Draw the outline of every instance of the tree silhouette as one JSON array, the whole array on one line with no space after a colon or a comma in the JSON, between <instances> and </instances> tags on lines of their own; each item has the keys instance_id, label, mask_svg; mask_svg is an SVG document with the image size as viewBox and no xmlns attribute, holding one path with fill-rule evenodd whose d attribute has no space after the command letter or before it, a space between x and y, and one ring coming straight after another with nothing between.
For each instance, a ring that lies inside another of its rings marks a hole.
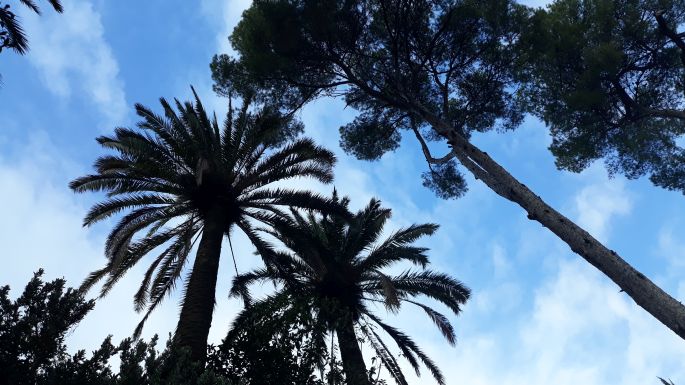
<instances>
[{"instance_id":1,"label":"tree silhouette","mask_svg":"<svg viewBox=\"0 0 685 385\"><path fill-rule=\"evenodd\" d=\"M466 287L450 276L425 269L428 262L427 249L412 245L417 239L434 233L437 228L434 224L413 225L398 231L384 239L379 238L390 215L390 210L381 208L380 202L374 199L349 220L339 215L327 214L320 216L291 209L291 215L275 218L271 228L261 230L266 234L275 237L286 247L286 251L277 250L266 243L257 243L258 249L267 262L267 267L234 277L231 295L243 298L247 307L236 320L235 325L244 325L253 311L279 301L296 304L316 316L317 322L336 334L346 380L349 385L371 384L358 340L363 335L396 382L401 385L407 384L395 357L380 335L379 328L391 338L417 373L422 362L440 384L444 384L444 379L438 367L408 335L384 322L369 306L381 302L389 312L397 312L403 304L415 305L427 314L450 344L454 344L456 339L453 328L447 317L425 304L416 300L416 296L425 296L445 305L455 314L459 314L470 293ZM272 281L279 286L274 294L253 304L249 289L251 283ZM408 262L421 267L420 271L408 270L395 276L383 271L399 262ZM350 201L342 198L341 203L346 207Z\"/></svg>"},{"instance_id":2,"label":"tree silhouette","mask_svg":"<svg viewBox=\"0 0 685 385\"><path fill-rule=\"evenodd\" d=\"M227 72L215 65L214 78L219 84L230 83L232 78L253 77L265 92L288 92L288 100L307 101L322 95L342 95L348 105L361 112L351 124L341 128L344 149L371 160L399 146L397 132L402 130L416 137L430 168L424 175L424 183L443 197L458 197L464 193L466 185L456 161L497 194L523 208L529 219L537 221L566 243L572 250L611 279L640 306L681 337L685 339L685 307L619 256L547 203L470 140L472 133L496 129L512 129L521 122L525 91L517 80L517 63L522 33L528 26L531 10L510 0L449 0L427 1L388 0L324 1L303 0L279 1L255 0L231 35L232 44L241 57L236 61L217 57L214 63L229 63ZM442 142L446 155L435 156L429 143L432 139Z\"/></svg>"},{"instance_id":3,"label":"tree silhouette","mask_svg":"<svg viewBox=\"0 0 685 385\"><path fill-rule=\"evenodd\" d=\"M331 152L315 145L310 139L298 139L284 144L284 138L302 129L300 124L269 106L253 110L249 99L238 109L231 107L222 127L208 116L196 94L194 103L176 103L177 113L166 100L160 99L165 113L161 116L139 104L135 109L142 120L137 129L117 128L113 136L103 136L96 139L102 146L118 154L101 156L95 163L96 173L75 179L70 185L75 192L105 191L108 199L93 206L84 219L84 225L89 226L120 213L126 213L112 229L105 245L105 251L108 261L105 267L90 274L81 287L85 291L105 277L100 296L107 294L121 277L144 257L159 247L164 248L151 263L134 298L135 310L147 312L136 330L137 335L149 315L182 278L193 247L197 242L197 250L192 268L187 276L179 321L174 338L179 345L191 347L193 360L204 360L215 300L215 292L222 241L236 226L251 238L255 237L250 220L268 222L281 205L330 210L338 210L336 204L313 193L268 187L273 183L296 177L310 177L325 183L332 181L332 169L335 159Z\"/></svg>"}]
</instances>

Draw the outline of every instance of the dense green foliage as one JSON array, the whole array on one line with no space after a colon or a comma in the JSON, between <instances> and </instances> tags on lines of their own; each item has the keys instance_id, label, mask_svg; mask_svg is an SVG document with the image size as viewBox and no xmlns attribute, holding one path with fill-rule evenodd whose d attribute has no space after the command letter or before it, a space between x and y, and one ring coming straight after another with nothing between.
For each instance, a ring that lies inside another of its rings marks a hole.
<instances>
[{"instance_id":1,"label":"dense green foliage","mask_svg":"<svg viewBox=\"0 0 685 385\"><path fill-rule=\"evenodd\" d=\"M366 371L356 339L363 336L376 352L378 357L398 384L407 383L394 356L378 333L380 329L391 338L414 369L419 373L419 361L425 365L440 384L444 384L444 378L437 367L408 335L385 323L372 310L373 304L382 303L388 311L395 312L405 303L417 306L433 321L449 343L455 343L454 330L447 317L413 298L425 296L445 305L456 315L469 297L469 289L448 275L424 269L428 265L427 249L412 245L417 239L432 234L438 227L433 224L413 225L395 232L385 239L379 239L390 214L390 210L382 208L378 200L371 200L368 206L349 219L333 214L318 216L313 213L302 213L292 208L290 215L274 218L271 228L262 231L279 240L288 250L275 249L268 243L255 243L268 266L236 277L230 294L244 298L247 307L234 323L239 326L251 324L250 316L254 310L273 307L281 303L292 303L314 317L318 332L329 331L337 334L348 385L362 383L349 380L359 375L366 376ZM256 282L273 282L279 286L273 295L254 303L248 287ZM389 274L382 271L400 262L409 262L422 268L421 272L409 270L396 275ZM323 334L313 336L318 347L323 343ZM356 359L358 367L351 367L351 361ZM348 199L342 199L341 204L348 206Z\"/></svg>"},{"instance_id":2,"label":"dense green foliage","mask_svg":"<svg viewBox=\"0 0 685 385\"><path fill-rule=\"evenodd\" d=\"M341 127L341 147L361 159L376 159L398 147L401 132L405 130L425 141L440 139L423 118L422 113L427 112L440 116L468 137L474 131L484 132L495 128L507 130L517 126L523 115L514 91L511 65L515 56L514 46L526 9L506 0L484 1L415 1L393 0L333 1L253 1L232 35L231 42L241 58L237 62L224 55L215 57L212 67L216 90L230 89L234 83L242 84L248 78L265 93L284 95L286 100L306 101L320 95L341 94L350 106L361 112L352 123ZM467 188L454 160L447 160L448 165L424 174L425 185L444 197L459 197Z\"/></svg>"},{"instance_id":3,"label":"dense green foliage","mask_svg":"<svg viewBox=\"0 0 685 385\"><path fill-rule=\"evenodd\" d=\"M191 346L194 357L203 359L211 322L222 239L236 226L252 239L254 233L252 221L268 222L272 212L282 205L318 209L336 210L338 205L311 192L269 188L272 183L295 177L310 177L325 183L332 181L332 169L335 159L331 152L316 145L309 139L299 139L285 143L288 137L301 129L301 124L267 106L257 109L251 108L250 100L244 100L241 108L230 108L222 128L215 118L211 120L196 94L195 103L176 101L177 113L166 100L160 99L165 113L161 116L139 104L135 108L142 120L137 129L117 128L113 136L103 136L96 139L104 148L114 151L117 155L104 155L95 162L96 173L76 179L70 185L75 192L105 191L108 199L93 206L85 217L84 225L88 226L121 213L126 213L113 228L106 241L105 252L108 261L105 267L92 273L81 286L84 291L106 277L100 295L106 295L120 278L146 255L163 245L163 251L152 261L134 298L136 311L148 310L135 333L140 332L145 320L184 275L193 244L200 239L193 267L186 280L184 301L175 338L184 346Z\"/></svg>"},{"instance_id":4,"label":"dense green foliage","mask_svg":"<svg viewBox=\"0 0 685 385\"><path fill-rule=\"evenodd\" d=\"M623 174L630 178L648 175L655 185L685 191L685 151L677 141L685 132L685 81L685 39L676 31L685 21L685 2L678 0L557 0L547 10L538 10L529 22L529 28L521 41L522 79L527 85L531 109L549 125L553 140L551 147L559 168L579 172L596 159L604 159L610 172Z\"/></svg>"}]
</instances>

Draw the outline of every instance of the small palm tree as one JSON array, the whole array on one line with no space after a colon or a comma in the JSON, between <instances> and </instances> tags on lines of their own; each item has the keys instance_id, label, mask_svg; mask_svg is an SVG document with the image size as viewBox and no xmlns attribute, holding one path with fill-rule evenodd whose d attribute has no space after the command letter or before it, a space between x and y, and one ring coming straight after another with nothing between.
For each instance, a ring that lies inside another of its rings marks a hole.
<instances>
[{"instance_id":1,"label":"small palm tree","mask_svg":"<svg viewBox=\"0 0 685 385\"><path fill-rule=\"evenodd\" d=\"M10 4L4 4L0 1L0 52L5 48L10 48L22 55L28 51L28 40L23 29L19 23L15 13L11 9ZM41 10L33 0L18 0L23 4L34 12L40 14ZM59 0L48 0L53 9L59 13L63 13L63 8Z\"/></svg>"},{"instance_id":2,"label":"small palm tree","mask_svg":"<svg viewBox=\"0 0 685 385\"><path fill-rule=\"evenodd\" d=\"M142 105L136 105L137 114L142 118L137 129L117 128L113 137L103 136L96 139L102 146L118 154L101 156L95 163L96 173L73 180L69 186L76 192L105 191L108 199L93 206L84 219L84 226L88 226L122 212L126 213L113 228L106 241L105 250L108 261L105 267L90 274L82 285L82 290L87 290L106 276L100 295L105 295L122 276L145 256L161 246L164 250L152 261L134 298L135 310L148 309L136 331L137 336L149 315L183 276L192 247L199 241L192 269L187 277L181 312L174 339L179 345L190 347L193 360L204 360L215 299L215 291L222 241L235 226L254 239L256 235L251 224L255 221L268 221L283 205L314 209L336 210L340 205L310 192L268 188L272 183L295 177L311 177L325 183L332 182L332 168L336 159L331 152L315 145L310 139L298 139L277 148L288 133L301 129L301 125L279 114L276 109L264 107L255 113L247 100L239 110L229 106L228 115L221 128L215 117L210 120L193 88L196 103L175 101L178 114L165 99L161 99L165 116L158 115Z\"/></svg>"},{"instance_id":3,"label":"small palm tree","mask_svg":"<svg viewBox=\"0 0 685 385\"><path fill-rule=\"evenodd\" d=\"M381 361L398 384L407 385L406 381L395 358L377 332L378 327L393 339L404 356L418 373L420 360L440 384L445 384L441 372L408 335L385 323L368 308L369 303L380 302L391 312L398 311L402 303L414 305L423 310L436 325L450 344L455 344L454 330L447 317L413 298L422 295L444 304L455 314L460 314L461 306L469 297L470 291L463 284L447 275L424 269L428 263L427 249L411 245L417 239L434 233L438 226L433 224L413 225L397 232L377 243L391 210L381 208L379 201L371 200L367 207L357 213L349 220L334 214L317 216L313 213L303 214L291 208L291 214L276 219L270 228L261 230L279 240L288 249L279 251L264 242L258 243L258 250L267 262L267 267L236 276L230 294L244 299L246 308L233 325L240 325L252 309L286 296L294 303L306 303L337 337L346 378L349 385L370 385L359 342L360 332L375 350ZM273 295L253 304L249 289L250 284L268 280L277 284L277 290ZM402 261L407 261L422 267L421 271L406 271L398 275L384 274L383 269ZM348 199L342 199L341 204L347 207Z\"/></svg>"}]
</instances>

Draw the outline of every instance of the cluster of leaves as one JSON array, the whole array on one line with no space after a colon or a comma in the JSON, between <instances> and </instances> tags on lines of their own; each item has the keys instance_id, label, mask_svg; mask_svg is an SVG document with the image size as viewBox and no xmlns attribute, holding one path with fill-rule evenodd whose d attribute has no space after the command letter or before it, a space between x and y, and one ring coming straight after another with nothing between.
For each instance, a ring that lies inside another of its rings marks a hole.
<instances>
[{"instance_id":1,"label":"cluster of leaves","mask_svg":"<svg viewBox=\"0 0 685 385\"><path fill-rule=\"evenodd\" d=\"M374 160L399 147L402 131L409 131L426 140L445 140L433 132L416 111L425 110L442 117L466 136L495 128L508 129L516 127L522 120L521 104L513 97L511 64L514 56L514 42L527 10L511 1L484 2L471 0L451 1L360 0L351 2L302 0L275 1L254 1L232 34L231 41L241 58L238 62L224 55L214 57L211 67L216 91L230 89L234 83L242 84L247 77L258 84L262 92L304 102L318 95L343 95L347 104L361 113L354 121L340 128L342 149L361 159ZM424 174L425 185L446 198L460 197L466 190L466 182L452 159L449 164Z\"/></svg>"},{"instance_id":2,"label":"cluster of leaves","mask_svg":"<svg viewBox=\"0 0 685 385\"><path fill-rule=\"evenodd\" d=\"M13 302L9 297L9 286L0 287L0 371L3 375L0 383L17 384L26 384L43 383L42 378L47 373L54 372L59 365L69 360L65 352L64 337L68 330L82 320L85 315L93 308L94 302L84 300L78 292L72 289L65 289L65 281L61 278L48 283L41 282L43 271L39 270L27 285L23 293Z\"/></svg>"},{"instance_id":3,"label":"cluster of leaves","mask_svg":"<svg viewBox=\"0 0 685 385\"><path fill-rule=\"evenodd\" d=\"M685 132L685 101L683 97L685 68L683 35L675 32L685 21L685 1L678 0L557 0L544 10L540 9L528 21L529 25L520 43L520 59L523 64L521 81L526 85L530 110L543 119L550 128L553 141L550 148L560 169L580 172L597 159L603 159L610 173L622 173L630 179L648 175L655 185L685 191L685 150L676 142Z\"/></svg>"}]
</instances>

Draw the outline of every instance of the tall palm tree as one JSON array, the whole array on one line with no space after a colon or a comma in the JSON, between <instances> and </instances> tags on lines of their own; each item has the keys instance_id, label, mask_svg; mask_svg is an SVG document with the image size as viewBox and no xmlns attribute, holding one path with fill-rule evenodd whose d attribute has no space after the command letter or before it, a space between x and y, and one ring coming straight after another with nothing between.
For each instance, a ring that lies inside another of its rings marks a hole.
<instances>
[{"instance_id":1,"label":"tall palm tree","mask_svg":"<svg viewBox=\"0 0 685 385\"><path fill-rule=\"evenodd\" d=\"M370 385L359 343L360 332L365 337L397 383L403 385L407 383L395 358L377 332L378 327L393 339L404 356L418 373L421 361L440 384L444 384L443 376L435 364L408 335L382 321L367 305L376 302L383 303L388 311L397 312L403 302L417 306L427 314L450 344L455 344L454 330L447 317L427 305L417 301L414 297L423 295L445 305L455 314L459 314L461 307L469 297L470 291L460 282L447 275L424 269L428 263L427 249L411 245L418 239L434 233L438 226L433 224L413 225L398 231L381 241L379 239L384 226L390 215L390 210L381 208L379 200L372 199L366 208L358 212L349 220L334 214L318 216L311 212L304 214L292 208L290 214L276 219L270 228L262 229L264 233L274 237L285 246L286 250L278 250L264 241L256 243L258 250L266 260L266 267L234 277L231 295L243 298L247 306L233 325L238 326L250 313L251 309L286 296L294 303L306 303L327 326L327 330L336 334L348 385ZM277 292L253 305L248 286L261 281L270 281L277 284ZM408 270L396 276L382 271L403 260L422 267L420 271ZM341 204L347 207L348 199L342 199Z\"/></svg>"},{"instance_id":2,"label":"tall palm tree","mask_svg":"<svg viewBox=\"0 0 685 385\"><path fill-rule=\"evenodd\" d=\"M88 226L122 212L126 213L113 228L106 241L105 250L108 261L105 267L90 274L81 286L84 291L106 277L100 293L103 297L124 274L144 257L159 247L164 248L151 263L134 298L135 310L148 309L136 331L138 335L148 316L182 277L192 248L199 239L195 260L186 280L181 312L174 339L179 345L190 347L192 358L201 361L205 359L207 339L212 317L222 240L236 226L253 239L256 235L251 223L268 221L283 205L314 209L336 210L340 205L310 192L268 188L272 183L295 177L310 177L325 183L331 182L335 157L330 151L317 146L309 139L293 140L279 147L285 135L302 128L300 124L279 114L276 109L265 107L255 111L247 99L240 109L230 107L222 128L215 117L210 120L193 88L196 103L175 101L178 114L164 98L160 99L165 115L158 115L142 105L136 105L137 114L142 118L137 129L117 128L113 136L103 136L96 139L102 146L118 154L101 156L94 164L97 173L81 177L71 182L70 187L76 192L105 191L108 199L93 206L84 219L84 226Z\"/></svg>"},{"instance_id":3,"label":"tall palm tree","mask_svg":"<svg viewBox=\"0 0 685 385\"><path fill-rule=\"evenodd\" d=\"M10 48L22 55L28 51L28 40L23 29L18 20L15 13L11 9L10 4L4 4L0 1L0 52L5 48ZM18 0L24 5L34 12L40 14L41 10L33 0ZM59 13L63 13L63 9L60 0L47 0L53 9Z\"/></svg>"}]
</instances>

